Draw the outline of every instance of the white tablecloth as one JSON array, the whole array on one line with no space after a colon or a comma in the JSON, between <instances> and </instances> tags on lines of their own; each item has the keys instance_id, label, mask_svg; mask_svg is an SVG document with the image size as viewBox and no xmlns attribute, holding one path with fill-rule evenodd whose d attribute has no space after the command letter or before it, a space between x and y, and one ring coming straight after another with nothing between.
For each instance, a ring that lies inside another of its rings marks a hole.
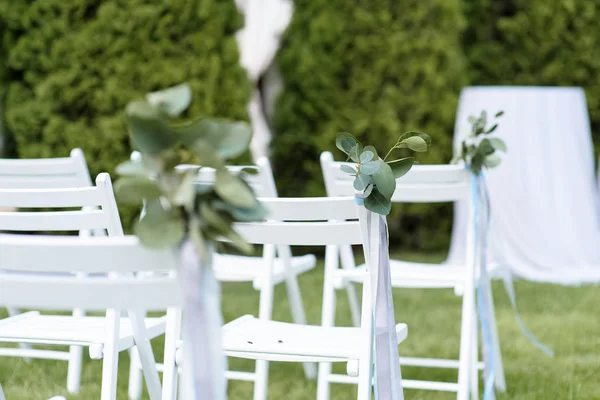
<instances>
[{"instance_id":1,"label":"white tablecloth","mask_svg":"<svg viewBox=\"0 0 600 400\"><path fill-rule=\"evenodd\" d=\"M491 265L508 267L515 276L534 281L574 284L600 281L600 220L598 194L595 181L593 149L585 95L581 88L537 87L471 87L463 90L460 100L455 133L455 147L468 130L467 117L485 109L490 117L502 109L505 113L495 134L505 140L508 150L500 166L486 172L492 215L488 255ZM455 221L448 261L455 262L462 260L464 252L466 205L458 202L455 206Z\"/></svg>"}]
</instances>

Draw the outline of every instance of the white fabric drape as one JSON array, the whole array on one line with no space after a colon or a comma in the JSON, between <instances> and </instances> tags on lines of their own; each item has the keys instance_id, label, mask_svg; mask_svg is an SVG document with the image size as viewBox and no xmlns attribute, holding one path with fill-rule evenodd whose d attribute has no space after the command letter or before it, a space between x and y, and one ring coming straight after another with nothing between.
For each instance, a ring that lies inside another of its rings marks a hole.
<instances>
[{"instance_id":1,"label":"white fabric drape","mask_svg":"<svg viewBox=\"0 0 600 400\"><path fill-rule=\"evenodd\" d=\"M600 223L597 192L594 173L594 159L589 120L584 92L579 88L539 87L472 87L462 91L458 110L454 142L456 148L468 130L468 115L479 115L481 110L486 110L490 119L497 111L504 110L495 134L506 142L508 149L500 166L485 172L488 184L492 219L489 232L488 258L491 266L508 267L515 276L530 280L566 284L577 284L600 281ZM464 253L467 205L457 202L455 206L455 214L449 262L460 262Z\"/></svg>"},{"instance_id":2,"label":"white fabric drape","mask_svg":"<svg viewBox=\"0 0 600 400\"><path fill-rule=\"evenodd\" d=\"M236 0L237 8L244 14L245 22L244 28L237 32L236 37L240 51L240 63L247 71L250 78L254 85L254 90L251 101L248 107L253 133L250 149L255 160L263 156L267 156L271 137L264 110L260 89L257 85L258 81L271 65L279 47L280 37L290 22L293 11L293 5L291 0Z\"/></svg>"}]
</instances>

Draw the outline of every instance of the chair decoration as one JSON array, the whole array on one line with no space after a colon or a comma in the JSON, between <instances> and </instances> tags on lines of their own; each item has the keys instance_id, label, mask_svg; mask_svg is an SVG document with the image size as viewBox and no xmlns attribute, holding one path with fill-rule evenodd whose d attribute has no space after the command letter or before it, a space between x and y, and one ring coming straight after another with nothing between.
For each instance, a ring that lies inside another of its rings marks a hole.
<instances>
[{"instance_id":1,"label":"chair decoration","mask_svg":"<svg viewBox=\"0 0 600 400\"><path fill-rule=\"evenodd\" d=\"M379 214L380 238L379 259L379 275L373 291L375 298L374 324L375 346L375 399L403 400L403 396L397 339L395 329L395 321L390 270L389 247L389 238L386 217L391 209L391 199L396 187L396 179L406 174L414 163L414 157L407 157L386 161L394 150L406 148L419 152L425 152L432 141L427 134L419 132L407 132L401 136L382 160L373 146L363 146L355 137L348 133L338 133L336 140L336 146L347 155L348 159L357 164L354 168L343 164L340 169L355 177L353 185L357 193L355 197L358 204L373 212L367 214L367 226L371 226L374 213Z\"/></svg>"},{"instance_id":2,"label":"chair decoration","mask_svg":"<svg viewBox=\"0 0 600 400\"><path fill-rule=\"evenodd\" d=\"M483 351L485 370L484 400L491 400L496 397L493 389L495 377L495 356L492 345L490 317L487 312L490 308L486 303L489 299L490 283L487 267L487 236L490 219L490 202L488 196L483 169L496 167L502 162L498 152L506 152L507 148L503 140L491 136L498 126L497 122L488 128L487 112L482 111L478 117L470 116L468 121L471 125L471 131L462 143L450 163L462 162L471 171L472 179L472 197L474 217L475 246L479 259L479 280L477 284L477 303L484 342ZM510 276L504 276L503 280L520 329L530 341L548 355L553 356L552 350L538 341L521 319L517 309L513 285ZM504 112L500 111L493 116L496 120L502 116Z\"/></svg>"},{"instance_id":3,"label":"chair decoration","mask_svg":"<svg viewBox=\"0 0 600 400\"><path fill-rule=\"evenodd\" d=\"M148 94L145 100L132 101L126 108L126 119L133 147L141 153L141 163L127 161L117 167L117 173L122 176L115 185L116 198L125 203L146 203L146 212L135 227L135 232L144 245L155 248L175 248L179 252L180 262L179 276L184 297L184 311L186 319L186 355L191 367L184 370L184 386L187 380L188 399L224 400L226 396L226 359L222 349L220 334L222 319L220 312L220 290L211 267L212 248L224 245L217 240L225 238L238 250L249 255L253 248L231 228L234 221L261 221L267 212L257 200L252 190L243 179L244 170L239 177L231 173L225 166L225 161L247 151L252 132L246 123L220 120L200 119L190 123L175 125L170 123L169 118L180 115L191 103L191 89L186 83L161 91ZM183 149L192 153L203 167L215 169L215 184L193 185L200 167L174 168L183 162Z\"/></svg>"}]
</instances>

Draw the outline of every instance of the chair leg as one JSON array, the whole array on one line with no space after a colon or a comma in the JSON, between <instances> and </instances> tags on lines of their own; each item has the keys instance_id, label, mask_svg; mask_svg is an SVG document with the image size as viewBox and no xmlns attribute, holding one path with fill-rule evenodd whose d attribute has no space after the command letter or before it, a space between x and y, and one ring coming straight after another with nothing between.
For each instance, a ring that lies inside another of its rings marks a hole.
<instances>
[{"instance_id":1,"label":"chair leg","mask_svg":"<svg viewBox=\"0 0 600 400\"><path fill-rule=\"evenodd\" d=\"M494 355L495 367L495 387L500 392L506 392L506 387L505 376L503 366L497 323L495 315L495 310L492 292L491 281L489 284L488 297L486 300L488 311L490 327L490 332Z\"/></svg>"},{"instance_id":2,"label":"chair leg","mask_svg":"<svg viewBox=\"0 0 600 400\"><path fill-rule=\"evenodd\" d=\"M80 346L70 346L69 352L69 356L67 378L67 392L74 394L78 393L80 389L81 379L82 362L83 354L83 348Z\"/></svg>"},{"instance_id":3,"label":"chair leg","mask_svg":"<svg viewBox=\"0 0 600 400\"><path fill-rule=\"evenodd\" d=\"M146 332L146 328L144 318L146 313L140 312L133 312L129 311L129 317L137 350L131 353L133 354L137 353L141 365L146 386L151 400L161 400L162 394L162 389L152 348Z\"/></svg>"},{"instance_id":4,"label":"chair leg","mask_svg":"<svg viewBox=\"0 0 600 400\"><path fill-rule=\"evenodd\" d=\"M0 383L0 400L6 400L6 398L3 391L2 385Z\"/></svg>"},{"instance_id":5,"label":"chair leg","mask_svg":"<svg viewBox=\"0 0 600 400\"><path fill-rule=\"evenodd\" d=\"M353 326L357 327L360 326L360 320L361 316L360 309L360 303L357 291L355 286L351 282L346 287ZM355 268L354 254L350 245L346 245L339 248L342 268L346 269L350 269Z\"/></svg>"},{"instance_id":6,"label":"chair leg","mask_svg":"<svg viewBox=\"0 0 600 400\"><path fill-rule=\"evenodd\" d=\"M473 287L469 288L466 288L463 298L460 345L459 363L457 400L468 400L470 389L469 384L471 372L470 366L471 362L472 347L469 339L471 338L474 321L474 298Z\"/></svg>"},{"instance_id":7,"label":"chair leg","mask_svg":"<svg viewBox=\"0 0 600 400\"><path fill-rule=\"evenodd\" d=\"M12 317L21 314L21 310L18 309L13 307L7 307L7 310L10 317ZM24 343L19 343L19 347L22 349L32 349L32 345ZM25 359L24 357L24 361L29 362L31 362L31 358L26 357Z\"/></svg>"},{"instance_id":8,"label":"chair leg","mask_svg":"<svg viewBox=\"0 0 600 400\"><path fill-rule=\"evenodd\" d=\"M130 400L140 400L142 393L142 375L141 366L139 358L139 351L136 346L131 348L130 355L129 384L128 382L128 396Z\"/></svg>"},{"instance_id":9,"label":"chair leg","mask_svg":"<svg viewBox=\"0 0 600 400\"><path fill-rule=\"evenodd\" d=\"M471 377L471 400L479 400L479 373L477 365L479 360L478 345L478 328L477 317L476 313L474 313L471 334L471 361L470 365Z\"/></svg>"},{"instance_id":10,"label":"chair leg","mask_svg":"<svg viewBox=\"0 0 600 400\"><path fill-rule=\"evenodd\" d=\"M336 302L336 290L333 284L333 275L339 264L338 255L338 248L335 246L327 246L325 260L325 272L324 281L321 325L325 327L333 327L335 324ZM332 363L319 363L317 390L317 400L329 400L330 394L330 389L329 376L331 375Z\"/></svg>"},{"instance_id":11,"label":"chair leg","mask_svg":"<svg viewBox=\"0 0 600 400\"><path fill-rule=\"evenodd\" d=\"M290 248L286 246L281 246L277 249L285 264L286 272L286 280L285 280L288 299L294 323L299 324L305 324L307 323L300 289L297 278L297 274L292 269L291 260L292 254ZM307 362L302 364L303 366L306 379L312 380L316 378L317 372L316 364Z\"/></svg>"},{"instance_id":12,"label":"chair leg","mask_svg":"<svg viewBox=\"0 0 600 400\"><path fill-rule=\"evenodd\" d=\"M162 400L176 400L177 396L178 372L178 367L176 361L177 342L178 342L181 336L181 311L176 309L169 309L167 312L167 323L165 335L164 369L163 374L163 383Z\"/></svg>"},{"instance_id":13,"label":"chair leg","mask_svg":"<svg viewBox=\"0 0 600 400\"><path fill-rule=\"evenodd\" d=\"M106 331L103 349L102 385L101 388L101 400L116 400L116 395L118 371L118 344L120 324L120 310L107 310L106 317Z\"/></svg>"},{"instance_id":14,"label":"chair leg","mask_svg":"<svg viewBox=\"0 0 600 400\"><path fill-rule=\"evenodd\" d=\"M370 357L365 357L360 360L359 367L359 374L358 389L357 400L372 400L372 389L373 369L372 356Z\"/></svg>"}]
</instances>

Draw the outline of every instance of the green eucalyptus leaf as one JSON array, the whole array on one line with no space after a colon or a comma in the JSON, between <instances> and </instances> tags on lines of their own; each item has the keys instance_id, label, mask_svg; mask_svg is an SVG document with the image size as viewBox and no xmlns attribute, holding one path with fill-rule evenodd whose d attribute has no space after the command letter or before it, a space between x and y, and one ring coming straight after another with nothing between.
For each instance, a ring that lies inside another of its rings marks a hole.
<instances>
[{"instance_id":1,"label":"green eucalyptus leaf","mask_svg":"<svg viewBox=\"0 0 600 400\"><path fill-rule=\"evenodd\" d=\"M492 146L497 150L505 152L507 151L507 148L505 143L503 140L496 138L491 138L489 140Z\"/></svg>"},{"instance_id":2,"label":"green eucalyptus leaf","mask_svg":"<svg viewBox=\"0 0 600 400\"><path fill-rule=\"evenodd\" d=\"M116 173L123 176L145 176L150 175L151 171L147 170L144 165L140 162L127 161L120 164L116 167Z\"/></svg>"},{"instance_id":3,"label":"green eucalyptus leaf","mask_svg":"<svg viewBox=\"0 0 600 400\"><path fill-rule=\"evenodd\" d=\"M400 143L411 137L415 137L415 136L419 137L424 140L428 147L429 146L431 145L431 137L427 134L422 132L416 131L408 131L401 135L397 142L398 143Z\"/></svg>"},{"instance_id":4,"label":"green eucalyptus leaf","mask_svg":"<svg viewBox=\"0 0 600 400\"><path fill-rule=\"evenodd\" d=\"M500 111L496 113L495 116L496 118L501 117L504 113L504 111Z\"/></svg>"},{"instance_id":5,"label":"green eucalyptus leaf","mask_svg":"<svg viewBox=\"0 0 600 400\"><path fill-rule=\"evenodd\" d=\"M478 176L481 171L483 165L483 161L484 157L481 152L478 152L472 157L471 162L471 168L472 172Z\"/></svg>"},{"instance_id":6,"label":"green eucalyptus leaf","mask_svg":"<svg viewBox=\"0 0 600 400\"><path fill-rule=\"evenodd\" d=\"M232 217L234 221L245 222L263 221L268 215L268 211L260 201L256 200L254 206L250 208L246 208L236 207L226 203L220 200L216 200L212 203L216 209L222 210L229 213Z\"/></svg>"},{"instance_id":7,"label":"green eucalyptus leaf","mask_svg":"<svg viewBox=\"0 0 600 400\"><path fill-rule=\"evenodd\" d=\"M258 167L254 166L246 166L241 169L241 172L251 175L258 175L260 172Z\"/></svg>"},{"instance_id":8,"label":"green eucalyptus leaf","mask_svg":"<svg viewBox=\"0 0 600 400\"><path fill-rule=\"evenodd\" d=\"M493 168L497 166L501 163L501 158L496 154L491 154L484 158L484 165L489 168Z\"/></svg>"},{"instance_id":9,"label":"green eucalyptus leaf","mask_svg":"<svg viewBox=\"0 0 600 400\"><path fill-rule=\"evenodd\" d=\"M371 160L375 159L379 156L378 155L377 151L374 146L370 145L366 146L365 146L363 150L363 153L367 151L368 151L372 152L374 156L373 157Z\"/></svg>"},{"instance_id":10,"label":"green eucalyptus leaf","mask_svg":"<svg viewBox=\"0 0 600 400\"><path fill-rule=\"evenodd\" d=\"M219 196L226 202L238 207L251 208L255 205L255 197L253 191L238 177L234 176L225 168L221 168L216 170L216 181L214 189Z\"/></svg>"},{"instance_id":11,"label":"green eucalyptus leaf","mask_svg":"<svg viewBox=\"0 0 600 400\"><path fill-rule=\"evenodd\" d=\"M354 189L358 191L363 191L371 181L371 178L365 174L359 173L355 178L353 184Z\"/></svg>"},{"instance_id":12,"label":"green eucalyptus leaf","mask_svg":"<svg viewBox=\"0 0 600 400\"><path fill-rule=\"evenodd\" d=\"M493 132L497 129L498 125L499 124L494 124L491 128L486 131L487 134L489 134Z\"/></svg>"},{"instance_id":13,"label":"green eucalyptus leaf","mask_svg":"<svg viewBox=\"0 0 600 400\"><path fill-rule=\"evenodd\" d=\"M232 245L243 253L250 256L253 252L253 246L245 241L239 234L232 229L231 228L228 232L223 234L223 236L231 241Z\"/></svg>"},{"instance_id":14,"label":"green eucalyptus leaf","mask_svg":"<svg viewBox=\"0 0 600 400\"><path fill-rule=\"evenodd\" d=\"M201 140L210 145L216 151L217 155L225 159L234 158L246 152L248 148L252 135L250 126L244 122L236 122L221 120L213 120L201 119L185 125L172 127L181 142L188 147L194 147L197 141Z\"/></svg>"},{"instance_id":15,"label":"green eucalyptus leaf","mask_svg":"<svg viewBox=\"0 0 600 400\"><path fill-rule=\"evenodd\" d=\"M370 161L360 166L360 173L363 174L368 175L372 175L378 172L380 168L380 165L378 161Z\"/></svg>"},{"instance_id":16,"label":"green eucalyptus leaf","mask_svg":"<svg viewBox=\"0 0 600 400\"><path fill-rule=\"evenodd\" d=\"M493 145L491 144L490 140L486 138L481 141L479 147L481 153L485 156L487 156L494 153L495 149Z\"/></svg>"},{"instance_id":17,"label":"green eucalyptus leaf","mask_svg":"<svg viewBox=\"0 0 600 400\"><path fill-rule=\"evenodd\" d=\"M211 207L209 203L205 202L202 202L199 207L199 212L201 217L203 221L212 227L213 229L222 234L227 232L231 229L232 221L230 218L227 218L226 214L222 215L216 210Z\"/></svg>"},{"instance_id":18,"label":"green eucalyptus leaf","mask_svg":"<svg viewBox=\"0 0 600 400\"><path fill-rule=\"evenodd\" d=\"M394 192L396 187L396 183L393 172L390 166L379 158L378 163L380 164L380 168L378 172L371 177L375 185L377 190L386 200L390 200Z\"/></svg>"},{"instance_id":19,"label":"green eucalyptus leaf","mask_svg":"<svg viewBox=\"0 0 600 400\"><path fill-rule=\"evenodd\" d=\"M405 139L403 139L402 143L406 144L407 147L412 150L418 152L423 152L427 151L427 142L422 137L418 136L412 136Z\"/></svg>"},{"instance_id":20,"label":"green eucalyptus leaf","mask_svg":"<svg viewBox=\"0 0 600 400\"><path fill-rule=\"evenodd\" d=\"M183 217L178 210L173 210L169 211L164 209L159 201L149 201L146 206L146 213L142 219L138 222L135 228L135 232L142 243L146 246L156 248L167 248L176 246L182 241L185 235L185 225Z\"/></svg>"},{"instance_id":21,"label":"green eucalyptus leaf","mask_svg":"<svg viewBox=\"0 0 600 400\"><path fill-rule=\"evenodd\" d=\"M360 155L359 159L360 163L366 163L372 160L374 160L373 159L375 155L372 151L368 150L363 150L363 151Z\"/></svg>"},{"instance_id":22,"label":"green eucalyptus leaf","mask_svg":"<svg viewBox=\"0 0 600 400\"><path fill-rule=\"evenodd\" d=\"M202 139L197 139L189 149L195 154L202 166L218 169L226 168L225 167L224 161L219 157L217 151L210 144L210 143Z\"/></svg>"},{"instance_id":23,"label":"green eucalyptus leaf","mask_svg":"<svg viewBox=\"0 0 600 400\"><path fill-rule=\"evenodd\" d=\"M194 182L194 184L195 192L199 195L204 195L209 193L213 191L214 186L212 184L201 182Z\"/></svg>"},{"instance_id":24,"label":"green eucalyptus leaf","mask_svg":"<svg viewBox=\"0 0 600 400\"><path fill-rule=\"evenodd\" d=\"M348 154L351 160L357 163L361 162L360 161L359 157L362 151L362 145L359 143L358 143L350 150L349 154Z\"/></svg>"},{"instance_id":25,"label":"green eucalyptus leaf","mask_svg":"<svg viewBox=\"0 0 600 400\"><path fill-rule=\"evenodd\" d=\"M163 194L162 191L156 182L146 177L138 176L129 176L118 179L114 187L115 195L118 201L124 203L138 204L144 200L150 200L158 198Z\"/></svg>"},{"instance_id":26,"label":"green eucalyptus leaf","mask_svg":"<svg viewBox=\"0 0 600 400\"><path fill-rule=\"evenodd\" d=\"M383 215L388 215L391 210L391 201L389 200L377 190L379 189L377 188L373 189L369 196L364 200L364 206L369 210L378 214Z\"/></svg>"},{"instance_id":27,"label":"green eucalyptus leaf","mask_svg":"<svg viewBox=\"0 0 600 400\"><path fill-rule=\"evenodd\" d=\"M354 175L357 174L357 170L353 167L349 165L345 164L342 164L340 168L342 172L343 172Z\"/></svg>"},{"instance_id":28,"label":"green eucalyptus leaf","mask_svg":"<svg viewBox=\"0 0 600 400\"><path fill-rule=\"evenodd\" d=\"M189 107L192 99L192 93L189 84L184 83L159 91L148 93L146 96L147 101L152 105L161 108L170 116L176 116L180 114Z\"/></svg>"},{"instance_id":29,"label":"green eucalyptus leaf","mask_svg":"<svg viewBox=\"0 0 600 400\"><path fill-rule=\"evenodd\" d=\"M363 193L362 193L360 197L365 198L367 198L371 193L374 187L374 185L373 184L369 184L365 189Z\"/></svg>"},{"instance_id":30,"label":"green eucalyptus leaf","mask_svg":"<svg viewBox=\"0 0 600 400\"><path fill-rule=\"evenodd\" d=\"M358 141L354 136L349 133L344 132L340 132L336 137L336 147L342 151L346 154L349 154L352 149L358 142Z\"/></svg>"},{"instance_id":31,"label":"green eucalyptus leaf","mask_svg":"<svg viewBox=\"0 0 600 400\"><path fill-rule=\"evenodd\" d=\"M169 125L167 116L164 112L144 101L136 101L128 104L126 111L126 118L134 148L143 153L156 154L165 151L177 143L177 137L171 129Z\"/></svg>"},{"instance_id":32,"label":"green eucalyptus leaf","mask_svg":"<svg viewBox=\"0 0 600 400\"><path fill-rule=\"evenodd\" d=\"M392 161L387 164L391 164L392 171L395 179L397 179L403 176L410 171L414 162L414 157L408 157L397 160Z\"/></svg>"},{"instance_id":33,"label":"green eucalyptus leaf","mask_svg":"<svg viewBox=\"0 0 600 400\"><path fill-rule=\"evenodd\" d=\"M179 184L177 188L173 197L173 204L180 206L184 206L188 210L193 210L194 205L194 201L196 197L197 191L195 186L194 181L197 176L197 171L191 170L185 173L183 178Z\"/></svg>"}]
</instances>

